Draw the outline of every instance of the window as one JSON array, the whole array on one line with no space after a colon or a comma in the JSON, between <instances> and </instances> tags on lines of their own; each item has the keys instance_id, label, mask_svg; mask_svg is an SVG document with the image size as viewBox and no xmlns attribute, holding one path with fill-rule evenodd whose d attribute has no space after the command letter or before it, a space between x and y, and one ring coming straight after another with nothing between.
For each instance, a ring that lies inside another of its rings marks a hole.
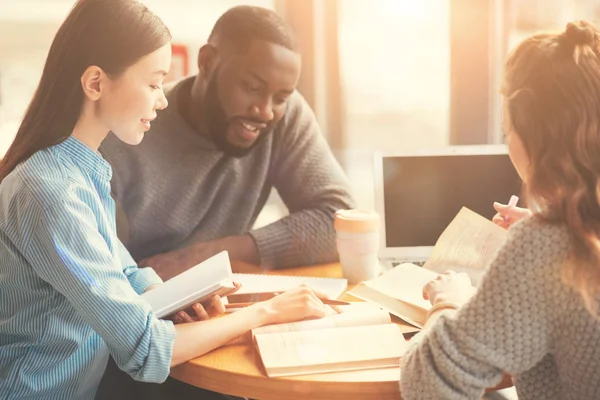
<instances>
[{"instance_id":1,"label":"window","mask_svg":"<svg viewBox=\"0 0 600 400\"><path fill-rule=\"evenodd\" d=\"M348 149L378 149L401 150L417 146L434 146L448 144L449 92L450 87L449 76L449 0L424 0L420 1L402 0L340 0L339 34L341 75L346 109L345 137Z\"/></svg>"},{"instance_id":2,"label":"window","mask_svg":"<svg viewBox=\"0 0 600 400\"><path fill-rule=\"evenodd\" d=\"M449 0L376 0L341 0L339 4L339 25L340 69L345 110L344 131L344 165L351 181L359 206L373 208L372 153L377 150L402 151L420 147L446 146L449 142L450 77Z\"/></svg>"}]
</instances>

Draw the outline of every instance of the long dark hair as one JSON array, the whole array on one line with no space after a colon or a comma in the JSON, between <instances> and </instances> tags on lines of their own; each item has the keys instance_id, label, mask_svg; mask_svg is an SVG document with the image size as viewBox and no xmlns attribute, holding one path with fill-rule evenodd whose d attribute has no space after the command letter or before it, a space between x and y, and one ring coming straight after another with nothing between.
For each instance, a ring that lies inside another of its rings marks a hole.
<instances>
[{"instance_id":1,"label":"long dark hair","mask_svg":"<svg viewBox=\"0 0 600 400\"><path fill-rule=\"evenodd\" d=\"M509 119L515 133L521 138L530 161L528 178L526 186L528 198L539 211L538 217L548 222L565 224L568 228L572 248L570 260L563 269L563 280L581 293L589 310L595 313L599 310L594 300L600 289L600 30L583 20L568 24L564 32L535 34L517 46L508 59L505 68L503 93L507 98Z\"/></svg>"},{"instance_id":2,"label":"long dark hair","mask_svg":"<svg viewBox=\"0 0 600 400\"><path fill-rule=\"evenodd\" d=\"M142 57L169 43L171 39L171 34L163 22L144 5L136 0L78 0L58 31L51 45L39 84L18 130L14 141L0 164L0 182L20 163L26 160L36 152L62 142L71 135L80 115L84 98L81 82L81 76L89 66L97 66L112 78L116 77Z\"/></svg>"}]
</instances>

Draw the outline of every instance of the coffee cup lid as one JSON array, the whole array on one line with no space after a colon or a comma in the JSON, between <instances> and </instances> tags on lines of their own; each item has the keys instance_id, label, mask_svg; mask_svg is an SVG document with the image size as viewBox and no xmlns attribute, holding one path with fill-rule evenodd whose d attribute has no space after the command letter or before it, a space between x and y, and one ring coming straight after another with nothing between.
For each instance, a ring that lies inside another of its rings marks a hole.
<instances>
[{"instance_id":1,"label":"coffee cup lid","mask_svg":"<svg viewBox=\"0 0 600 400\"><path fill-rule=\"evenodd\" d=\"M348 210L338 210L335 214L334 228L339 231L359 233L377 231L379 230L380 222L380 216L375 212L370 210L354 209Z\"/></svg>"}]
</instances>

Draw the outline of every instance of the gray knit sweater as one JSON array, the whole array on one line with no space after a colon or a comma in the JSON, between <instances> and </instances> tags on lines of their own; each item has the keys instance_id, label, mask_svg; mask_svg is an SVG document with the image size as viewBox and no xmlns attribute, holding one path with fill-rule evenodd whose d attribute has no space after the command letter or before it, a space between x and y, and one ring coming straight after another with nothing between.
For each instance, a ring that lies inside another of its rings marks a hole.
<instances>
[{"instance_id":1,"label":"gray knit sweater","mask_svg":"<svg viewBox=\"0 0 600 400\"><path fill-rule=\"evenodd\" d=\"M510 228L507 241L490 267L474 297L457 312L443 314L430 331L415 336L413 344L403 360L401 387L404 399L481 399L484 388L496 385L505 371L513 376L520 400L537 399L600 399L600 320L588 313L579 294L561 281L561 265L566 261L569 250L567 233L564 227L550 225L530 217Z\"/></svg>"},{"instance_id":2,"label":"gray knit sweater","mask_svg":"<svg viewBox=\"0 0 600 400\"><path fill-rule=\"evenodd\" d=\"M125 244L136 260L179 248L200 241L206 241L232 235L250 233L256 242L263 266L274 268L328 262L337 259L333 226L333 215L337 209L353 207L348 181L325 141L312 111L298 92L289 97L286 114L273 132L243 158L230 157L218 150L210 140L199 134L188 125L178 111L177 94L182 85L191 83L189 78L166 90L170 107L161 112L139 146L128 146L111 134L102 145L101 152L114 168L112 183L114 196L125 212L129 229ZM276 222L257 230L251 230L273 187L277 190L291 214Z\"/></svg>"}]
</instances>

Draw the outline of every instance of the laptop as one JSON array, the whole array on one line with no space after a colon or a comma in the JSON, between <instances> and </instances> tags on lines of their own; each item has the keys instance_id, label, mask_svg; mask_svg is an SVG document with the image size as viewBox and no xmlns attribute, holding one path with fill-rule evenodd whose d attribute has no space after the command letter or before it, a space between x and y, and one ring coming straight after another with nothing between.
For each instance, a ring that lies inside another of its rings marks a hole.
<instances>
[{"instance_id":1,"label":"laptop","mask_svg":"<svg viewBox=\"0 0 600 400\"><path fill-rule=\"evenodd\" d=\"M408 262L423 265L432 252L437 239L463 206L491 220L496 212L493 207L493 201L507 203L512 195L520 193L522 182L510 160L505 145L473 145L469 146L450 146L399 154L375 154L374 160L375 208L381 217L380 247L379 254L383 272L401 263Z\"/></svg>"}]
</instances>

